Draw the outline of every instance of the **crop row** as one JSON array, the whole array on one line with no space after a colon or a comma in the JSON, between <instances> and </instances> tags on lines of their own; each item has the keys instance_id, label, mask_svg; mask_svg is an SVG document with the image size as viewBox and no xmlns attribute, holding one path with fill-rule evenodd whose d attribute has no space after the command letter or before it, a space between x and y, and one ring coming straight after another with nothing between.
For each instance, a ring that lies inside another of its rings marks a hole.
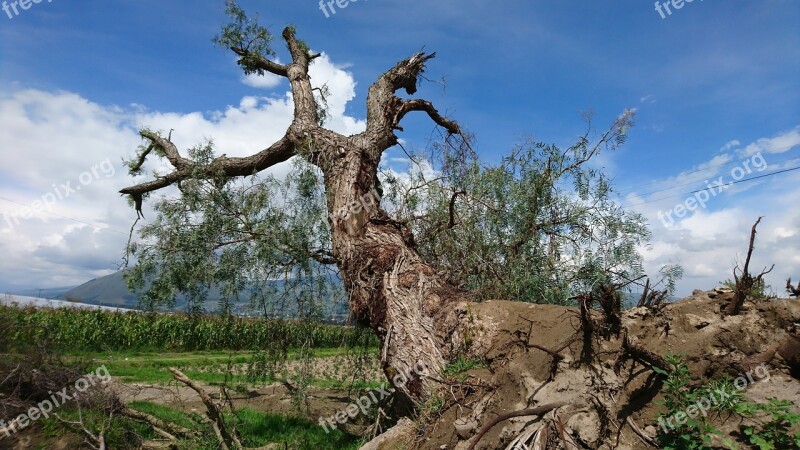
<instances>
[{"instance_id":1,"label":"crop row","mask_svg":"<svg viewBox=\"0 0 800 450\"><path fill-rule=\"evenodd\" d=\"M367 331L356 328L286 320L269 320L214 315L148 314L136 312L120 312L71 308L41 309L0 306L0 351L44 344L52 348L74 351L157 350L189 351L206 350L246 350L272 348L294 348L310 346L315 348L349 346L364 344L375 345L375 337Z\"/></svg>"}]
</instances>

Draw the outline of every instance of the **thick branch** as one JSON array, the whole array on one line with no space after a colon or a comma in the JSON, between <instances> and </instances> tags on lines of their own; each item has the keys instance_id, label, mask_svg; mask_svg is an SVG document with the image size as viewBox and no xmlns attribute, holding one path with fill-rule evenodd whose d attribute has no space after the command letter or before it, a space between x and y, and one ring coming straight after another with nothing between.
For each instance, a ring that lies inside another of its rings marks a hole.
<instances>
[{"instance_id":1,"label":"thick branch","mask_svg":"<svg viewBox=\"0 0 800 450\"><path fill-rule=\"evenodd\" d=\"M367 131L363 133L380 144L378 149L379 153L397 143L397 139L393 132L402 129L399 124L400 120L410 111L426 111L433 121L453 134L461 134L461 130L457 123L445 118L435 109L431 103L423 100L402 100L394 94L402 88L410 95L415 94L418 78L424 70L426 62L435 57L435 53L428 54L421 52L399 62L391 69L386 72L369 88L367 100Z\"/></svg>"},{"instance_id":2,"label":"thick branch","mask_svg":"<svg viewBox=\"0 0 800 450\"><path fill-rule=\"evenodd\" d=\"M212 423L215 431L224 442L220 443L228 448L233 447L238 449L242 448L241 444L236 436L234 432L229 431L219 407L213 401L203 388L190 379L178 369L174 368L168 368L176 380L184 384L194 390L200 397L207 410L207 414Z\"/></svg>"},{"instance_id":3,"label":"thick branch","mask_svg":"<svg viewBox=\"0 0 800 450\"><path fill-rule=\"evenodd\" d=\"M471 440L470 444L467 448L467 450L473 450L482 437L493 427L499 423L512 418L527 416L541 416L554 409L558 408L567 404L567 402L556 402L554 403L546 404L536 408L524 409L524 410L508 412L500 415L483 425Z\"/></svg>"},{"instance_id":4,"label":"thick branch","mask_svg":"<svg viewBox=\"0 0 800 450\"><path fill-rule=\"evenodd\" d=\"M271 146L253 155L246 157L219 157L211 162L203 175L210 178L222 175L227 177L248 176L287 160L295 154L295 147L287 135ZM175 166L176 170L162 177L120 190L120 193L134 195L152 192L188 178L194 174L190 169L192 163L178 155L181 161L186 161L186 165ZM166 140L154 135L163 141Z\"/></svg>"},{"instance_id":5,"label":"thick branch","mask_svg":"<svg viewBox=\"0 0 800 450\"><path fill-rule=\"evenodd\" d=\"M443 117L436 109L430 101L418 99L403 102L395 115L392 126L395 129L403 130L398 124L408 112L415 111L421 111L426 112L431 119L438 125L444 128L452 134L461 134L461 129L457 122Z\"/></svg>"},{"instance_id":6,"label":"thick branch","mask_svg":"<svg viewBox=\"0 0 800 450\"><path fill-rule=\"evenodd\" d=\"M752 227L751 232L748 251L743 271L746 277L749 272L749 265L754 248L754 243L756 235L756 229L758 225L763 217L759 217Z\"/></svg>"},{"instance_id":7,"label":"thick branch","mask_svg":"<svg viewBox=\"0 0 800 450\"><path fill-rule=\"evenodd\" d=\"M176 169L182 169L190 165L191 161L181 156L177 148L169 138L163 138L157 133L147 130L143 130L139 132L142 137L151 141L151 146L148 150L154 146L161 149L165 156ZM139 168L144 161L144 157L139 160Z\"/></svg>"},{"instance_id":8,"label":"thick branch","mask_svg":"<svg viewBox=\"0 0 800 450\"><path fill-rule=\"evenodd\" d=\"M436 53L427 54L420 52L411 57L402 61L382 76L390 85L393 93L402 88L410 95L416 94L416 88L418 77L423 71L428 60L435 58Z\"/></svg>"},{"instance_id":9,"label":"thick branch","mask_svg":"<svg viewBox=\"0 0 800 450\"><path fill-rule=\"evenodd\" d=\"M155 428L169 431L170 435L189 436L196 434L191 430L183 427L174 423L165 421L157 418L155 416L132 409L128 407L124 407L121 414L138 421L144 422Z\"/></svg>"},{"instance_id":10,"label":"thick branch","mask_svg":"<svg viewBox=\"0 0 800 450\"><path fill-rule=\"evenodd\" d=\"M279 76L288 77L288 66L276 63L261 56L252 54L252 52L236 47L229 47L233 52L242 57L240 63L246 58L250 58L255 63L254 68L263 70Z\"/></svg>"}]
</instances>

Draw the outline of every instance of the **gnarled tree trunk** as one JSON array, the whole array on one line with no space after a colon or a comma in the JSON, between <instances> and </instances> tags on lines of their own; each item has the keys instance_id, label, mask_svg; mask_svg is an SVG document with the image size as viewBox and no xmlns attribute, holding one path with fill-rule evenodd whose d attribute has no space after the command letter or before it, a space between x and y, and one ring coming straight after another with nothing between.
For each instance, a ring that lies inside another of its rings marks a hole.
<instances>
[{"instance_id":1,"label":"gnarled tree trunk","mask_svg":"<svg viewBox=\"0 0 800 450\"><path fill-rule=\"evenodd\" d=\"M312 54L295 37L293 29L287 28L282 33L292 57L292 63L282 65L235 47L231 49L243 59L258 58L258 69L288 78L291 86L294 103L294 120L283 137L270 147L249 157L219 157L210 164L208 175L244 176L265 169L299 154L319 167L324 175L334 253L350 298L351 309L357 321L374 328L382 342L381 360L384 371L396 387L414 401L422 401L430 390L430 377L441 372L451 352L449 341L455 325L453 320L445 320L443 316L454 311L447 304L465 295L446 283L414 250L409 228L394 221L379 206L374 189L378 165L383 152L398 143L395 132L404 116L411 111L422 111L451 134L461 134L458 124L441 116L429 101L415 99L403 100L394 94L401 89L413 95L420 74L433 54L418 53L398 63L383 75L370 87L367 102L367 130L352 136L345 136L318 126L317 106L308 72L310 62L320 55ZM170 139L149 131L142 131L140 135L152 143L137 162L140 167L151 150L159 149L175 167L173 172L155 180L123 189L120 193L132 195L139 209L143 194L168 186L190 176L190 161L182 156Z\"/></svg>"},{"instance_id":2,"label":"gnarled tree trunk","mask_svg":"<svg viewBox=\"0 0 800 450\"><path fill-rule=\"evenodd\" d=\"M217 157L199 177L247 176L298 155L321 168L324 176L334 255L350 297L351 311L359 322L373 328L381 338L381 362L388 379L412 401L423 402L435 387L446 363L461 352L484 358L489 364L491 384L482 379L451 383L448 395L453 401L437 422L450 421L451 427L438 427L422 422L420 431L405 422L384 445L393 446L409 434L426 433L422 448L493 449L500 442L548 448L592 448L639 448L641 442L652 446L652 438L635 425L653 421L656 413L650 405L663 381L650 369L668 369L659 354L663 349L693 351L693 361L713 359L720 368L735 360L766 362L776 353L796 363L796 339L785 336L797 332L780 328L800 321L800 306L768 304L745 311L746 319L720 324L719 305L708 296L663 307L656 313L640 307L620 315L618 305L604 308L605 318L587 308L579 309L495 301L463 306L469 295L448 285L415 251L410 230L381 211L374 189L381 153L397 143L395 132L406 113L420 110L451 134L461 135L459 125L441 116L427 100L404 100L394 94L401 88L414 95L418 77L433 54L418 53L396 64L370 87L367 102L367 129L361 133L347 137L318 126L317 108L307 68L314 57L288 27L282 34L291 54L291 62L284 66L241 48L231 48L251 70L269 72L290 80L294 102L294 118L285 135L269 147L247 158ZM198 174L193 163L181 155L169 138L146 130L140 133L150 143L132 169L140 168L151 150L165 156L174 167L171 174L121 190L140 208L143 195ZM667 312L679 318L694 316L702 326L678 323L671 327ZM762 327L755 340L738 338L752 332L753 327ZM621 334L601 333L610 325ZM710 374L707 365L694 373ZM724 341L717 335L725 332L729 338ZM698 329L719 330L709 334ZM510 419L523 419L511 425Z\"/></svg>"}]
</instances>

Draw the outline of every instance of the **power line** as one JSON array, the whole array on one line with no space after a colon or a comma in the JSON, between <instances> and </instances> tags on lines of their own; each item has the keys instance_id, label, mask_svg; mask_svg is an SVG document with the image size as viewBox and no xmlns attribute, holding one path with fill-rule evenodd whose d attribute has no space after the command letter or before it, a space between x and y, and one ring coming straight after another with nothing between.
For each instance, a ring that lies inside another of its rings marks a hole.
<instances>
[{"instance_id":1,"label":"power line","mask_svg":"<svg viewBox=\"0 0 800 450\"><path fill-rule=\"evenodd\" d=\"M49 211L45 210L37 210L36 211L48 214L64 219L96 228L113 232L127 236L128 232L124 232L110 228L103 228L97 224L93 224ZM0 200L1 200L21 206L25 208L30 208L30 206L15 201L4 197L0 196Z\"/></svg>"},{"instance_id":2,"label":"power line","mask_svg":"<svg viewBox=\"0 0 800 450\"><path fill-rule=\"evenodd\" d=\"M726 187L735 184L751 181L758 179L780 174L800 169L800 166L792 168L786 169L767 174L761 175L746 179L733 181L730 182L721 186L714 186L710 188L701 189L693 191L660 198L629 205L623 207L629 208L663 200L684 196L721 187Z\"/></svg>"},{"instance_id":3,"label":"power line","mask_svg":"<svg viewBox=\"0 0 800 450\"><path fill-rule=\"evenodd\" d=\"M693 181L667 188L649 192L642 194L638 194L641 196L649 196L656 193L663 192L698 183L701 180L699 179ZM800 155L795 157L789 158L779 161L772 163L777 164L795 160L800 159ZM709 180L704 180L707 181Z\"/></svg>"},{"instance_id":4,"label":"power line","mask_svg":"<svg viewBox=\"0 0 800 450\"><path fill-rule=\"evenodd\" d=\"M688 175L710 169L714 168L723 167L736 164L738 163L735 159L727 162L713 165L680 174L678 175ZM656 180L647 183L625 187L614 191L620 194L630 191L639 187L660 183ZM787 146L773 149L774 152L793 149L799 145L797 144ZM774 162L773 164L789 161L797 158L797 156L783 160ZM674 187L680 187L679 185Z\"/></svg>"}]
</instances>

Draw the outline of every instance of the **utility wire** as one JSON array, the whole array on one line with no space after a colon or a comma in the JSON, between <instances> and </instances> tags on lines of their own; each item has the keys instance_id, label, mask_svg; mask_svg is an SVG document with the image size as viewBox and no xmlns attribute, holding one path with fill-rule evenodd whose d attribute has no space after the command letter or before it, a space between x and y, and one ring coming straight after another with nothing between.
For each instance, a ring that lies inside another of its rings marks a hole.
<instances>
[{"instance_id":1,"label":"utility wire","mask_svg":"<svg viewBox=\"0 0 800 450\"><path fill-rule=\"evenodd\" d=\"M678 175L688 175L710 169L720 167L737 164L737 160L732 160L727 162L713 165L683 173ZM627 187L616 190L614 191L618 193L622 193L630 191L639 187L646 186L659 183L659 180L650 182L646 183ZM773 152L788 150L798 146L798 144L791 145L775 149L773 149ZM781 161L777 161L773 163L779 163L798 158L797 157L793 157Z\"/></svg>"},{"instance_id":2,"label":"utility wire","mask_svg":"<svg viewBox=\"0 0 800 450\"><path fill-rule=\"evenodd\" d=\"M761 175L746 179L732 181L721 186L714 186L710 188L706 188L693 191L660 198L629 205L622 207L629 208L663 200L673 198L679 197L713 189L716 189L720 187L726 187L735 184L751 181L758 179L780 174L800 169L800 166L792 168L786 169L767 174Z\"/></svg>"},{"instance_id":3,"label":"utility wire","mask_svg":"<svg viewBox=\"0 0 800 450\"><path fill-rule=\"evenodd\" d=\"M124 232L110 228L105 228L95 223L95 224L90 223L69 217L45 210L36 210L36 211L52 215L57 217L93 227L101 230L114 232L120 234L127 236L128 232ZM15 201L4 197L0 196L0 200L1 200L24 207L30 208L30 206Z\"/></svg>"},{"instance_id":4,"label":"utility wire","mask_svg":"<svg viewBox=\"0 0 800 450\"><path fill-rule=\"evenodd\" d=\"M698 179L693 181L678 185L667 188L649 192L642 194L637 194L643 197L645 196L649 196L656 193L663 192L695 184L701 181ZM799 159L800 159L800 155L795 157L789 158L779 161L774 162L773 164L778 164ZM704 180L707 181L709 180Z\"/></svg>"}]
</instances>

